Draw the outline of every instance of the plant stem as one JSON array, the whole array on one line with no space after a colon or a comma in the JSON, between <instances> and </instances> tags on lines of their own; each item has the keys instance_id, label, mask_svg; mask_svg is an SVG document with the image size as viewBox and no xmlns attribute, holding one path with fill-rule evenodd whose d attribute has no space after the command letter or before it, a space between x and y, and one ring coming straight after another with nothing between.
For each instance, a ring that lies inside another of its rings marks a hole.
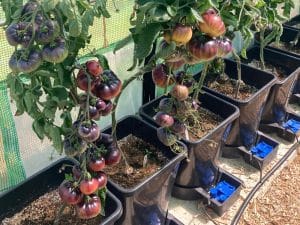
<instances>
[{"instance_id":1,"label":"plant stem","mask_svg":"<svg viewBox=\"0 0 300 225\"><path fill-rule=\"evenodd\" d=\"M103 44L103 48L106 48L108 45L107 34L106 19L103 15L102 21L103 19L103 39L104 43Z\"/></svg>"},{"instance_id":2,"label":"plant stem","mask_svg":"<svg viewBox=\"0 0 300 225\"><path fill-rule=\"evenodd\" d=\"M199 94L203 86L203 84L207 74L209 64L211 63L209 62L205 62L204 65L204 67L201 74L200 80L199 80L197 88L195 90L193 97L194 100L198 100L199 96Z\"/></svg>"},{"instance_id":3,"label":"plant stem","mask_svg":"<svg viewBox=\"0 0 300 225\"><path fill-rule=\"evenodd\" d=\"M265 29L263 28L260 32L260 56L261 66L262 70L265 70L265 66L264 55L264 49L265 45L264 43Z\"/></svg>"},{"instance_id":4,"label":"plant stem","mask_svg":"<svg viewBox=\"0 0 300 225\"><path fill-rule=\"evenodd\" d=\"M86 109L86 113L88 121L90 120L89 110L90 102L89 103L90 99L91 83L91 79L89 74L87 73L86 73L88 80L88 89L87 94Z\"/></svg>"},{"instance_id":5,"label":"plant stem","mask_svg":"<svg viewBox=\"0 0 300 225\"><path fill-rule=\"evenodd\" d=\"M237 72L238 78L236 88L234 91L235 91L234 95L236 99L237 99L240 88L242 82L241 71L241 60L239 56L236 52L234 48L232 52L233 53L233 57L234 57L237 63Z\"/></svg>"},{"instance_id":6,"label":"plant stem","mask_svg":"<svg viewBox=\"0 0 300 225\"><path fill-rule=\"evenodd\" d=\"M127 80L125 80L122 86L122 89L119 95L115 98L113 103L114 107L114 109L112 113L112 131L111 135L112 135L115 142L117 141L116 130L117 124L116 115L116 111L118 103L122 93L131 82L132 82L141 75L143 74L142 71L140 71L138 72L132 76Z\"/></svg>"}]
</instances>

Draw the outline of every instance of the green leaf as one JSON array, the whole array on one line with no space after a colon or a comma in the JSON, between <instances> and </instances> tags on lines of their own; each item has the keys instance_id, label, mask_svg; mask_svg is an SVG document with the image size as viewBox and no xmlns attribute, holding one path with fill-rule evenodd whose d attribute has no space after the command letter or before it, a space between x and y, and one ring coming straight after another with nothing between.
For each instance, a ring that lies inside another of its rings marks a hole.
<instances>
[{"instance_id":1,"label":"green leaf","mask_svg":"<svg viewBox=\"0 0 300 225\"><path fill-rule=\"evenodd\" d=\"M64 15L69 19L74 19L75 17L75 15L72 9L72 6L70 0L62 0L64 1L60 1L59 6L60 9L63 14Z\"/></svg>"},{"instance_id":2,"label":"green leaf","mask_svg":"<svg viewBox=\"0 0 300 225\"><path fill-rule=\"evenodd\" d=\"M175 17L177 13L177 11L176 7L169 5L167 6L167 10L168 14L172 17Z\"/></svg>"},{"instance_id":3,"label":"green leaf","mask_svg":"<svg viewBox=\"0 0 300 225\"><path fill-rule=\"evenodd\" d=\"M43 121L39 120L34 120L33 125L32 123L32 127L37 136L42 140L44 139L44 125Z\"/></svg>"},{"instance_id":4,"label":"green leaf","mask_svg":"<svg viewBox=\"0 0 300 225\"><path fill-rule=\"evenodd\" d=\"M52 142L54 147L58 152L60 155L62 152L62 138L60 133L60 129L59 128L54 126L51 126L47 129L49 129L49 138L50 138Z\"/></svg>"},{"instance_id":5,"label":"green leaf","mask_svg":"<svg viewBox=\"0 0 300 225\"><path fill-rule=\"evenodd\" d=\"M190 9L193 16L196 21L200 22L204 22L202 17L197 10L196 10L192 8Z\"/></svg>"},{"instance_id":6,"label":"green leaf","mask_svg":"<svg viewBox=\"0 0 300 225\"><path fill-rule=\"evenodd\" d=\"M67 100L68 96L68 92L65 87L64 87L60 85L56 85L55 87L54 85L50 91L50 92L52 96L52 100L55 100L57 102L64 101L62 100Z\"/></svg>"},{"instance_id":7,"label":"green leaf","mask_svg":"<svg viewBox=\"0 0 300 225\"><path fill-rule=\"evenodd\" d=\"M96 56L100 64L104 70L108 70L110 69L109 64L107 59L104 55L98 54L94 55Z\"/></svg>"},{"instance_id":8,"label":"green leaf","mask_svg":"<svg viewBox=\"0 0 300 225\"><path fill-rule=\"evenodd\" d=\"M42 3L41 2L43 8L45 12L48 12L54 9L59 2L59 0L43 0Z\"/></svg>"},{"instance_id":9,"label":"green leaf","mask_svg":"<svg viewBox=\"0 0 300 225\"><path fill-rule=\"evenodd\" d=\"M132 35L130 35L128 36L120 41L119 40L115 47L113 51L114 53L120 49L121 49L127 45L132 42L133 38L132 39Z\"/></svg>"},{"instance_id":10,"label":"green leaf","mask_svg":"<svg viewBox=\"0 0 300 225\"><path fill-rule=\"evenodd\" d=\"M134 55L136 59L142 60L149 55L153 47L153 44L159 34L159 33L162 28L160 24L156 23L151 23L144 27L139 34L138 37L137 43L136 43L134 51Z\"/></svg>"},{"instance_id":11,"label":"green leaf","mask_svg":"<svg viewBox=\"0 0 300 225\"><path fill-rule=\"evenodd\" d=\"M76 16L76 18L69 21L69 32L70 36L75 37L76 37L80 36L82 29L82 25L80 16Z\"/></svg>"},{"instance_id":12,"label":"green leaf","mask_svg":"<svg viewBox=\"0 0 300 225\"><path fill-rule=\"evenodd\" d=\"M30 112L32 109L34 105L35 97L30 91L26 91L24 97L24 104L27 112Z\"/></svg>"},{"instance_id":13,"label":"green leaf","mask_svg":"<svg viewBox=\"0 0 300 225\"><path fill-rule=\"evenodd\" d=\"M56 119L55 118L55 114L57 109L57 107L53 107L51 108L45 107L43 111L43 113L45 116L46 117L52 120Z\"/></svg>"}]
</instances>

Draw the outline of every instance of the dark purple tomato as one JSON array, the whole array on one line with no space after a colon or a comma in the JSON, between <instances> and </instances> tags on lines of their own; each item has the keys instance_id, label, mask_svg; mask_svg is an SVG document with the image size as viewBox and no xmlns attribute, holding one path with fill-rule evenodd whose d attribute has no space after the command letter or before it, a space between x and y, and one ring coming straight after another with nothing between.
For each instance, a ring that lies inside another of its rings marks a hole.
<instances>
[{"instance_id":1,"label":"dark purple tomato","mask_svg":"<svg viewBox=\"0 0 300 225\"><path fill-rule=\"evenodd\" d=\"M33 25L27 22L20 22L18 23L13 23L7 27L6 31L5 32L8 43L13 46L17 46L18 44L22 44L23 47L28 47L28 45L32 39Z\"/></svg>"},{"instance_id":2,"label":"dark purple tomato","mask_svg":"<svg viewBox=\"0 0 300 225\"><path fill-rule=\"evenodd\" d=\"M97 140L100 136L100 129L98 125L94 122L93 123L93 120L91 124L87 123L81 123L79 127L78 128L78 134L88 142L93 142Z\"/></svg>"},{"instance_id":3,"label":"dark purple tomato","mask_svg":"<svg viewBox=\"0 0 300 225\"><path fill-rule=\"evenodd\" d=\"M95 107L97 106L94 106L90 105L89 108L89 113L90 119L99 120L100 116L100 114L97 108Z\"/></svg>"},{"instance_id":4,"label":"dark purple tomato","mask_svg":"<svg viewBox=\"0 0 300 225\"><path fill-rule=\"evenodd\" d=\"M24 50L17 50L16 55L20 55L20 57L18 59L17 66L19 71L26 73L30 73L38 69L39 67L42 63L41 54L36 50L31 50L28 55L26 55ZM19 54L20 53L22 54Z\"/></svg>"},{"instance_id":5,"label":"dark purple tomato","mask_svg":"<svg viewBox=\"0 0 300 225\"><path fill-rule=\"evenodd\" d=\"M28 16L32 14L32 13L38 9L39 5L40 4L36 1L29 1L23 6L21 14L23 16Z\"/></svg>"},{"instance_id":6,"label":"dark purple tomato","mask_svg":"<svg viewBox=\"0 0 300 225\"><path fill-rule=\"evenodd\" d=\"M76 80L77 87L81 89L81 90L88 91L88 75L85 71L84 69L80 69L77 75ZM93 89L96 83L96 81L90 77L91 86L91 90Z\"/></svg>"},{"instance_id":7,"label":"dark purple tomato","mask_svg":"<svg viewBox=\"0 0 300 225\"><path fill-rule=\"evenodd\" d=\"M177 139L176 136L169 131L162 127L157 129L157 136L158 138L164 145L169 146L170 146L176 143Z\"/></svg>"},{"instance_id":8,"label":"dark purple tomato","mask_svg":"<svg viewBox=\"0 0 300 225\"><path fill-rule=\"evenodd\" d=\"M199 60L199 62L212 60L213 59L217 56L218 50L218 45L215 39L213 39L207 38L203 39L200 37L195 37L189 42L187 48L190 54L195 58Z\"/></svg>"},{"instance_id":9,"label":"dark purple tomato","mask_svg":"<svg viewBox=\"0 0 300 225\"><path fill-rule=\"evenodd\" d=\"M77 216L81 219L90 219L95 217L99 215L101 211L101 201L99 197L95 195L91 195L93 196L90 196L78 204L76 206L76 210Z\"/></svg>"},{"instance_id":10,"label":"dark purple tomato","mask_svg":"<svg viewBox=\"0 0 300 225\"><path fill-rule=\"evenodd\" d=\"M98 183L98 189L100 189L104 188L107 184L107 175L103 172L97 172L96 176L95 176L98 181L99 185Z\"/></svg>"},{"instance_id":11,"label":"dark purple tomato","mask_svg":"<svg viewBox=\"0 0 300 225\"><path fill-rule=\"evenodd\" d=\"M158 64L152 71L152 79L155 85L156 85L163 88L167 86L171 85L175 82L174 81L173 77L169 76L169 72L167 66L163 64Z\"/></svg>"},{"instance_id":12,"label":"dark purple tomato","mask_svg":"<svg viewBox=\"0 0 300 225\"><path fill-rule=\"evenodd\" d=\"M62 201L68 204L73 205L77 204L82 201L83 197L83 195L77 187L74 187L73 183L69 181L63 181L59 187L58 189L59 195Z\"/></svg>"},{"instance_id":13,"label":"dark purple tomato","mask_svg":"<svg viewBox=\"0 0 300 225\"><path fill-rule=\"evenodd\" d=\"M60 63L64 61L67 58L68 54L68 50L64 39L60 38L57 38L54 42L48 43L50 44L45 45L42 51L42 56L45 61L53 63Z\"/></svg>"},{"instance_id":14,"label":"dark purple tomato","mask_svg":"<svg viewBox=\"0 0 300 225\"><path fill-rule=\"evenodd\" d=\"M119 95L121 91L122 87L122 83L119 79L113 72L109 70L105 70L100 77L101 79L98 80L92 90L92 93L96 96L104 100L110 100L115 97Z\"/></svg>"},{"instance_id":15,"label":"dark purple tomato","mask_svg":"<svg viewBox=\"0 0 300 225\"><path fill-rule=\"evenodd\" d=\"M96 144L98 147L102 144L107 147L110 145L112 145L113 141L113 139L112 135L108 134L102 133L100 137L96 142Z\"/></svg>"},{"instance_id":16,"label":"dark purple tomato","mask_svg":"<svg viewBox=\"0 0 300 225\"><path fill-rule=\"evenodd\" d=\"M38 43L43 44L47 44L53 41L58 37L60 30L58 23L59 22L50 19L45 21L38 27L38 28L36 32L35 39Z\"/></svg>"},{"instance_id":17,"label":"dark purple tomato","mask_svg":"<svg viewBox=\"0 0 300 225\"><path fill-rule=\"evenodd\" d=\"M220 57L224 57L228 54L233 50L232 41L227 38L217 39L218 51L217 56Z\"/></svg>"},{"instance_id":18,"label":"dark purple tomato","mask_svg":"<svg viewBox=\"0 0 300 225\"><path fill-rule=\"evenodd\" d=\"M102 100L102 99L98 99L97 98L96 103L95 105L98 110L99 111L103 111L106 107L107 106L105 102L105 101Z\"/></svg>"},{"instance_id":19,"label":"dark purple tomato","mask_svg":"<svg viewBox=\"0 0 300 225\"><path fill-rule=\"evenodd\" d=\"M115 165L118 164L121 158L121 153L119 149L112 144L113 145L108 146L107 148L107 152L104 158L105 158L105 164L109 166Z\"/></svg>"},{"instance_id":20,"label":"dark purple tomato","mask_svg":"<svg viewBox=\"0 0 300 225\"><path fill-rule=\"evenodd\" d=\"M110 101L106 101L106 103L105 101L106 105L105 109L100 112L102 116L106 116L111 113L114 107L113 108L113 103Z\"/></svg>"},{"instance_id":21,"label":"dark purple tomato","mask_svg":"<svg viewBox=\"0 0 300 225\"><path fill-rule=\"evenodd\" d=\"M168 127L172 126L174 122L174 118L166 113L161 111L159 112L155 115L155 121L162 127Z\"/></svg>"}]
</instances>

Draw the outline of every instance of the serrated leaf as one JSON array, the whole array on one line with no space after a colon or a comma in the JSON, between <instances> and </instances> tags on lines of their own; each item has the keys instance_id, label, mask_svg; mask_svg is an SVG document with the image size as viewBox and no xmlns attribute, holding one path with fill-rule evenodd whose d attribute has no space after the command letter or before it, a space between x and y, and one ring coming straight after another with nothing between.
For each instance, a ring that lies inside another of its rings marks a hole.
<instances>
[{"instance_id":1,"label":"serrated leaf","mask_svg":"<svg viewBox=\"0 0 300 225\"><path fill-rule=\"evenodd\" d=\"M43 113L45 116L46 117L53 120L55 119L55 115L57 108L55 107L50 108L46 107L45 109L44 107Z\"/></svg>"},{"instance_id":2,"label":"serrated leaf","mask_svg":"<svg viewBox=\"0 0 300 225\"><path fill-rule=\"evenodd\" d=\"M73 19L69 21L69 32L70 36L75 37L76 37L80 36L82 29L82 25L80 16L75 15L77 16Z\"/></svg>"},{"instance_id":3,"label":"serrated leaf","mask_svg":"<svg viewBox=\"0 0 300 225\"><path fill-rule=\"evenodd\" d=\"M202 17L197 10L196 10L192 8L190 9L193 16L196 21L203 23L204 22Z\"/></svg>"},{"instance_id":4,"label":"serrated leaf","mask_svg":"<svg viewBox=\"0 0 300 225\"><path fill-rule=\"evenodd\" d=\"M153 44L159 33L162 28L160 24L156 23L151 23L153 24L149 24L142 29L138 36L138 38L134 51L134 55L136 59L142 60L149 55L153 47Z\"/></svg>"},{"instance_id":5,"label":"serrated leaf","mask_svg":"<svg viewBox=\"0 0 300 225\"><path fill-rule=\"evenodd\" d=\"M51 140L53 144L53 146L58 152L60 155L62 152L62 139L59 128L54 126L50 126L49 129L49 137Z\"/></svg>"},{"instance_id":6,"label":"serrated leaf","mask_svg":"<svg viewBox=\"0 0 300 225\"><path fill-rule=\"evenodd\" d=\"M43 8L45 12L48 12L54 9L59 2L59 0L43 0L42 3L41 2Z\"/></svg>"}]
</instances>

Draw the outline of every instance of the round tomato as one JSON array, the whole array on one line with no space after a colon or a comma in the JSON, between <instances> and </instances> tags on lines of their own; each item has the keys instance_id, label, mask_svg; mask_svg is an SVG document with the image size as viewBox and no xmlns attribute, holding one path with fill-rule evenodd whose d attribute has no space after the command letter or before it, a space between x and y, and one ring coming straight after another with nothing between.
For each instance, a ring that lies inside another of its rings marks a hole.
<instances>
[{"instance_id":1,"label":"round tomato","mask_svg":"<svg viewBox=\"0 0 300 225\"><path fill-rule=\"evenodd\" d=\"M97 172L96 177L97 181L98 179L99 186L98 184L98 189L101 189L105 187L107 183L107 175L103 172Z\"/></svg>"},{"instance_id":2,"label":"round tomato","mask_svg":"<svg viewBox=\"0 0 300 225\"><path fill-rule=\"evenodd\" d=\"M187 47L188 50L192 57L197 59L200 61L207 61L211 60L217 56L218 50L218 45L215 39L206 39L208 38L203 39L200 37L194 37L189 43Z\"/></svg>"},{"instance_id":3,"label":"round tomato","mask_svg":"<svg viewBox=\"0 0 300 225\"><path fill-rule=\"evenodd\" d=\"M93 120L91 124L87 123L81 123L78 128L78 133L82 138L88 142L93 142L97 140L100 136L100 129L98 125L94 122L93 123Z\"/></svg>"},{"instance_id":4,"label":"round tomato","mask_svg":"<svg viewBox=\"0 0 300 225\"><path fill-rule=\"evenodd\" d=\"M22 47L27 47L31 40L32 39L33 27L29 22L21 22L17 23L13 23L8 26L5 32L8 43L13 46L18 46L16 45L21 44L24 46Z\"/></svg>"},{"instance_id":5,"label":"round tomato","mask_svg":"<svg viewBox=\"0 0 300 225\"><path fill-rule=\"evenodd\" d=\"M98 188L98 180L96 178L92 178L90 179L85 179L81 181L79 187L81 192L86 195L89 195L95 192Z\"/></svg>"},{"instance_id":6,"label":"round tomato","mask_svg":"<svg viewBox=\"0 0 300 225\"><path fill-rule=\"evenodd\" d=\"M169 146L170 146L176 143L177 139L175 135L174 135L169 131L162 127L157 129L157 136L158 138L164 145Z\"/></svg>"},{"instance_id":7,"label":"round tomato","mask_svg":"<svg viewBox=\"0 0 300 225\"><path fill-rule=\"evenodd\" d=\"M37 50L31 50L27 55L25 50L17 50L14 54L16 55L12 57L17 57L17 67L20 72L29 73L30 73L38 69L41 64L42 64L41 55Z\"/></svg>"},{"instance_id":8,"label":"round tomato","mask_svg":"<svg viewBox=\"0 0 300 225\"><path fill-rule=\"evenodd\" d=\"M169 75L167 66L163 64L158 64L152 71L152 77L153 81L155 84L156 85L163 88L167 86L172 85L174 82L173 76L172 78L171 75Z\"/></svg>"},{"instance_id":9,"label":"round tomato","mask_svg":"<svg viewBox=\"0 0 300 225\"><path fill-rule=\"evenodd\" d=\"M92 90L92 93L96 96L104 100L110 100L115 97L119 95L121 91L122 86L122 82L119 79L113 72L109 70L105 70L102 74L99 80L96 81L95 85Z\"/></svg>"},{"instance_id":10,"label":"round tomato","mask_svg":"<svg viewBox=\"0 0 300 225\"><path fill-rule=\"evenodd\" d=\"M77 75L76 80L77 87L81 89L81 90L88 91L88 77L89 75L85 71L84 69L80 69ZM93 79L92 78L91 76L90 79L91 90L93 89L97 81Z\"/></svg>"},{"instance_id":11,"label":"round tomato","mask_svg":"<svg viewBox=\"0 0 300 225\"><path fill-rule=\"evenodd\" d=\"M183 101L187 99L189 94L189 90L187 86L178 84L176 84L172 89L170 93L173 97L180 101Z\"/></svg>"},{"instance_id":12,"label":"round tomato","mask_svg":"<svg viewBox=\"0 0 300 225\"><path fill-rule=\"evenodd\" d=\"M68 50L64 39L61 38L57 38L57 39L50 43L44 46L42 52L42 56L45 61L53 63L60 63L62 62L67 58L68 54Z\"/></svg>"},{"instance_id":13,"label":"round tomato","mask_svg":"<svg viewBox=\"0 0 300 225\"><path fill-rule=\"evenodd\" d=\"M91 171L98 172L104 169L105 165L105 161L104 157L100 156L101 157L93 156L91 158L90 156L88 163L88 167Z\"/></svg>"},{"instance_id":14,"label":"round tomato","mask_svg":"<svg viewBox=\"0 0 300 225\"><path fill-rule=\"evenodd\" d=\"M63 146L65 154L70 157L73 157L79 154L84 152L87 148L87 142L81 138L77 137L72 137L74 138L66 138L63 142Z\"/></svg>"},{"instance_id":15,"label":"round tomato","mask_svg":"<svg viewBox=\"0 0 300 225\"><path fill-rule=\"evenodd\" d=\"M82 201L83 197L83 195L77 187L74 187L73 183L69 181L63 181L59 187L58 190L60 198L61 196L62 201L68 204L74 205L77 204Z\"/></svg>"},{"instance_id":16,"label":"round tomato","mask_svg":"<svg viewBox=\"0 0 300 225\"><path fill-rule=\"evenodd\" d=\"M184 45L189 42L192 37L193 33L192 28L189 26L184 25L180 24L177 24L172 30L171 32L167 32L164 34L164 38L166 42L171 43L169 42L173 41L175 42L177 46Z\"/></svg>"},{"instance_id":17,"label":"round tomato","mask_svg":"<svg viewBox=\"0 0 300 225\"><path fill-rule=\"evenodd\" d=\"M101 211L101 201L99 197L95 195L91 195L93 196L89 196L84 200L78 204L76 206L76 211L79 218L84 219L90 219L95 217L99 215Z\"/></svg>"},{"instance_id":18,"label":"round tomato","mask_svg":"<svg viewBox=\"0 0 300 225\"><path fill-rule=\"evenodd\" d=\"M224 39L219 39L217 40L218 50L217 56L220 57L224 57L231 52L233 48L232 43L228 38L222 38Z\"/></svg>"},{"instance_id":19,"label":"round tomato","mask_svg":"<svg viewBox=\"0 0 300 225\"><path fill-rule=\"evenodd\" d=\"M202 14L203 22L199 22L198 25L199 30L205 33L211 37L218 37L222 35L226 32L226 29L224 23L222 19L217 13L214 9L209 9L204 13Z\"/></svg>"},{"instance_id":20,"label":"round tomato","mask_svg":"<svg viewBox=\"0 0 300 225\"><path fill-rule=\"evenodd\" d=\"M155 115L155 121L162 127L168 127L172 126L174 122L174 118L166 113L161 111L159 112Z\"/></svg>"},{"instance_id":21,"label":"round tomato","mask_svg":"<svg viewBox=\"0 0 300 225\"><path fill-rule=\"evenodd\" d=\"M95 77L96 77L103 73L103 69L99 63L99 62L95 60L91 60L86 62L86 69L89 74Z\"/></svg>"},{"instance_id":22,"label":"round tomato","mask_svg":"<svg viewBox=\"0 0 300 225\"><path fill-rule=\"evenodd\" d=\"M55 40L54 39L58 37L60 30L59 26L57 22L57 21L49 19L50 20L47 20L39 26L36 32L35 40L39 43L42 44L46 44L51 42Z\"/></svg>"},{"instance_id":23,"label":"round tomato","mask_svg":"<svg viewBox=\"0 0 300 225\"><path fill-rule=\"evenodd\" d=\"M107 147L107 152L105 156L105 164L111 166L111 165L115 165L118 164L121 158L121 153L119 149L113 144L112 144Z\"/></svg>"}]
</instances>

